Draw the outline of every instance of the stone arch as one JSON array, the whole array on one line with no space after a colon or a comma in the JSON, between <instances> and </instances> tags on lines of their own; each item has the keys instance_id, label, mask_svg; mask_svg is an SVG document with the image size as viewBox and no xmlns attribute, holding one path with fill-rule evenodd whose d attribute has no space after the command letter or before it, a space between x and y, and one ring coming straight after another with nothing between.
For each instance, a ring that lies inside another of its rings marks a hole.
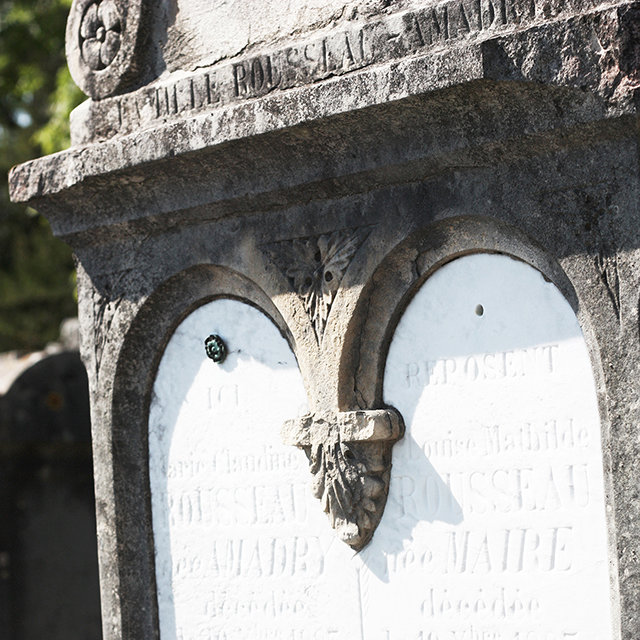
<instances>
[{"instance_id":1,"label":"stone arch","mask_svg":"<svg viewBox=\"0 0 640 640\"><path fill-rule=\"evenodd\" d=\"M589 348L596 385L599 392L605 391L600 362L599 349L588 315L581 306L573 284L556 259L542 247L517 228L492 218L476 216L460 216L435 222L413 233L392 249L380 263L363 289L346 333L340 368L339 406L341 410L382 407L382 374L390 341L399 319L415 293L430 275L444 264L461 256L476 253L500 253L525 262L541 272L544 278L554 283L568 301L577 317ZM605 409L602 405L601 416L604 421Z\"/></svg>"}]
</instances>

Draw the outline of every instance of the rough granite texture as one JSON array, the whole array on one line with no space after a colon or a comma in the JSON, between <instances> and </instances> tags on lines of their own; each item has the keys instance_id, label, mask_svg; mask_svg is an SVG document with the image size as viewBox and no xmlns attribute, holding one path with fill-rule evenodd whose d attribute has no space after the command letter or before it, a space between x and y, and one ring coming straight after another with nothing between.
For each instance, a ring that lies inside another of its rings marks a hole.
<instances>
[{"instance_id":1,"label":"rough granite texture","mask_svg":"<svg viewBox=\"0 0 640 640\"><path fill-rule=\"evenodd\" d=\"M67 151L14 168L10 177L11 194L47 215L54 231L74 248L78 263L82 352L90 377L104 630L105 640L158 638L147 457L147 415L155 371L171 331L193 309L218 295L234 295L262 308L286 334L297 357L315 415L382 408L382 370L393 329L412 294L436 267L458 256L478 251L501 252L531 263L560 288L575 310L589 346L599 397L603 433L615 638L635 640L640 636L640 458L638 382L640 378L639 296L640 282L638 92L640 85L640 3L545 0L448 0L444 2L357 3L327 2L319 20L263 24L254 41L230 28L227 44L208 41L205 26L214 9L197 2L172 22L164 5L140 14L140 38L152 33L146 49L129 48L106 69L94 71L83 87L100 100L83 104L72 116L74 146ZM351 247L320 313L314 300L331 265L322 250L333 243ZM308 247L308 262L294 267L312 282L291 277L293 247ZM203 26L192 26L201 10Z\"/></svg>"}]
</instances>

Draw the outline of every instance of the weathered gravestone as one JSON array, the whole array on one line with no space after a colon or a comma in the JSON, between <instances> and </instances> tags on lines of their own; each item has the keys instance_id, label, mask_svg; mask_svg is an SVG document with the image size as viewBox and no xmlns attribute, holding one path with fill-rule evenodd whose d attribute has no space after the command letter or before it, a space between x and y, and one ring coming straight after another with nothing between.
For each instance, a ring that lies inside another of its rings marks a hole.
<instances>
[{"instance_id":1,"label":"weathered gravestone","mask_svg":"<svg viewBox=\"0 0 640 640\"><path fill-rule=\"evenodd\" d=\"M640 5L634 2L491 0L218 3L75 0L66 37L73 77L91 98L72 114L72 149L13 169L10 180L13 198L37 206L77 254L82 352L90 376L104 629L105 638L188 640L361 638L365 640L634 640L640 633L638 380L640 375L638 185L638 89L640 81Z\"/></svg>"},{"instance_id":2,"label":"weathered gravestone","mask_svg":"<svg viewBox=\"0 0 640 640\"><path fill-rule=\"evenodd\" d=\"M98 640L102 637L101 624L91 447L91 430L87 376L77 351L77 322L66 320L61 327L61 344L51 343L45 351L27 354L9 353L0 355L0 637L4 640L66 640L71 637Z\"/></svg>"}]
</instances>

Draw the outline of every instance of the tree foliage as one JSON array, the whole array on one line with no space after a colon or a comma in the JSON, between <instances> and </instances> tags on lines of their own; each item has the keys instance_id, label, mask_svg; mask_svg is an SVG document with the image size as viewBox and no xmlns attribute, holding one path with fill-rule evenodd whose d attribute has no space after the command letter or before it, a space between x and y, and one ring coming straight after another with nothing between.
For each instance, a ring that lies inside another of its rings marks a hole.
<instances>
[{"instance_id":1,"label":"tree foliage","mask_svg":"<svg viewBox=\"0 0 640 640\"><path fill-rule=\"evenodd\" d=\"M70 0L0 0L0 351L13 349L28 350L40 348L57 337L61 320L76 313L75 280L71 251L65 244L53 237L46 220L32 209L10 203L8 195L7 174L12 165L67 148L69 141L68 117L71 110L84 98L71 79L64 57L64 35Z\"/></svg>"}]
</instances>

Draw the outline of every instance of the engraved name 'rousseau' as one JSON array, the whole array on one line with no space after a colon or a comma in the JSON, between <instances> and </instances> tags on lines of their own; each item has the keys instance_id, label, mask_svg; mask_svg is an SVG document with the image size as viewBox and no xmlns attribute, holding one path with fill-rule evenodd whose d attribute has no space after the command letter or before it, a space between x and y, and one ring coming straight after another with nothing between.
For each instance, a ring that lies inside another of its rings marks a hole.
<instances>
[{"instance_id":1,"label":"engraved name 'rousseau'","mask_svg":"<svg viewBox=\"0 0 640 640\"><path fill-rule=\"evenodd\" d=\"M390 491L390 498L400 509L401 513L431 519L451 513L457 513L466 515L492 513L510 514L532 512L562 511L586 508L590 503L589 468L588 464L546 465L534 467L515 467L480 470L461 471L438 474L432 473L417 477L405 476L394 476Z\"/></svg>"},{"instance_id":2,"label":"engraved name 'rousseau'","mask_svg":"<svg viewBox=\"0 0 640 640\"><path fill-rule=\"evenodd\" d=\"M302 523L306 521L308 509L308 487L303 483L286 485L237 486L193 489L185 491L174 491L168 497L170 523L172 527L198 526L207 527L231 527L241 525L273 525L291 523Z\"/></svg>"}]
</instances>

